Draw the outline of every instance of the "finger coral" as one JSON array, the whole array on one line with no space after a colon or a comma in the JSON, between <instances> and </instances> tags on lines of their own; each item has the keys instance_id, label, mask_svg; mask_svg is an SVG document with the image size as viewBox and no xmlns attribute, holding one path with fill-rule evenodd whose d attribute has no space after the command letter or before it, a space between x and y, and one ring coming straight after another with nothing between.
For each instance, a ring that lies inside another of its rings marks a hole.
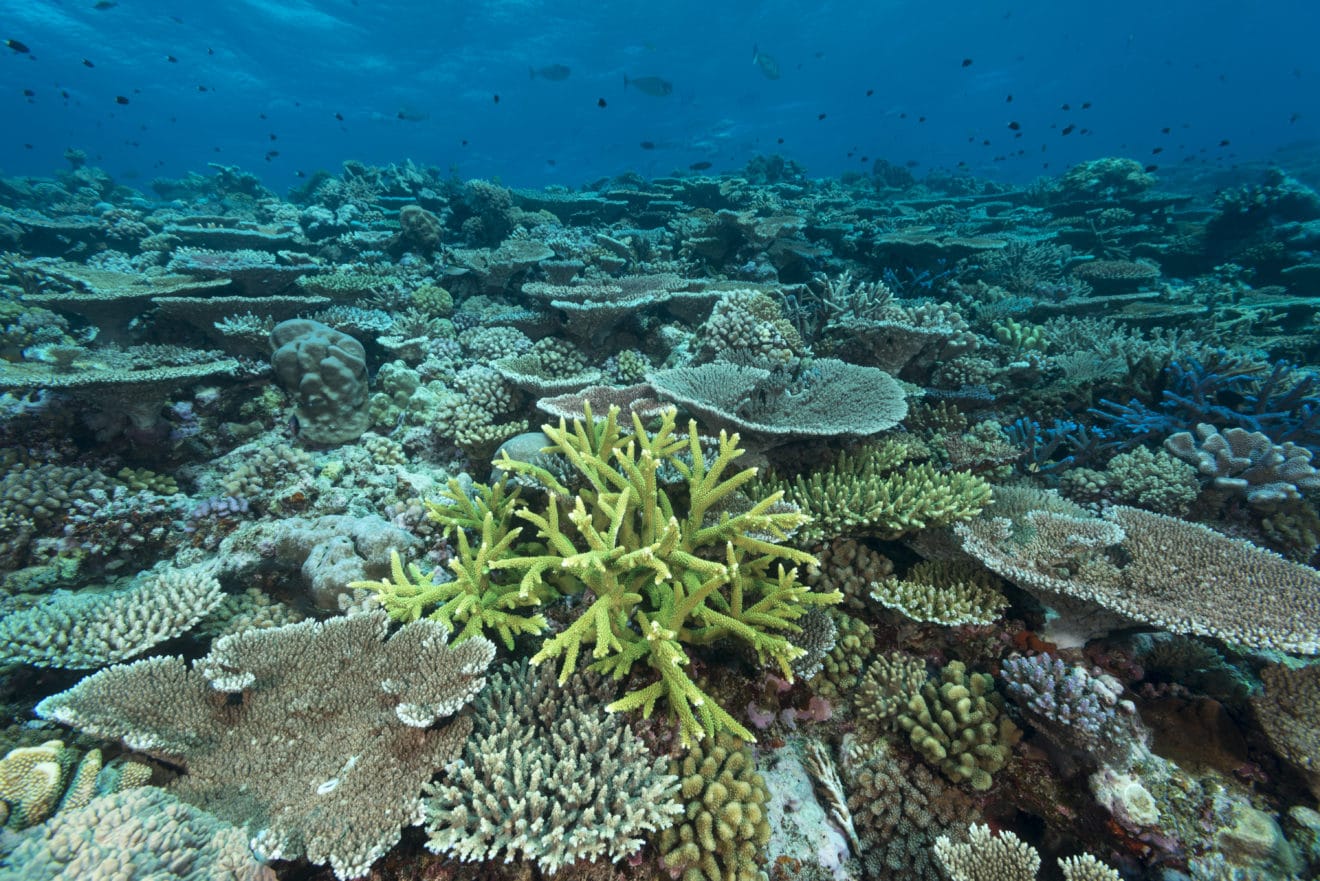
<instances>
[{"instance_id":1,"label":"finger coral","mask_svg":"<svg viewBox=\"0 0 1320 881\"><path fill-rule=\"evenodd\" d=\"M763 779L756 771L751 749L724 732L712 742L694 747L688 755L673 764L672 770L678 774L686 813L678 825L662 833L659 844L662 865L682 881L764 881L766 875L759 865L764 847L770 841L771 831L765 807L770 795Z\"/></svg>"}]
</instances>

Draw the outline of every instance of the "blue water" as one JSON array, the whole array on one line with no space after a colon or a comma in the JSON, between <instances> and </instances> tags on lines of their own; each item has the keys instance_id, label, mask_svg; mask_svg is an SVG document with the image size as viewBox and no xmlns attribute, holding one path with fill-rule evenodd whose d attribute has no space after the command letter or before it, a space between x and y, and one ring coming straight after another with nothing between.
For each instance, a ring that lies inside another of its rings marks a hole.
<instances>
[{"instance_id":1,"label":"blue water","mask_svg":"<svg viewBox=\"0 0 1320 881\"><path fill-rule=\"evenodd\" d=\"M98 11L91 0L23 2L0 2L0 38L26 43L31 55L0 48L0 174L47 174L62 167L66 148L84 149L92 162L129 181L205 170L208 161L242 166L282 189L318 168L336 169L348 158L376 164L410 159L513 185L577 184L630 170L657 176L709 161L713 172L736 170L755 154L780 152L818 176L868 168L878 158L924 170L963 167L977 174L1021 182L1100 155L1128 155L1166 170L1229 168L1235 162L1305 154L1320 138L1319 4L1311 0L1113 0L1104 3L1032 2L671 2L387 2L383 0L156 2L123 1ZM673 93L658 98L624 86L624 77L659 76L673 83ZM772 81L751 61L754 44L777 60L782 76ZM560 82L529 78L529 67L566 64L572 75Z\"/></svg>"}]
</instances>

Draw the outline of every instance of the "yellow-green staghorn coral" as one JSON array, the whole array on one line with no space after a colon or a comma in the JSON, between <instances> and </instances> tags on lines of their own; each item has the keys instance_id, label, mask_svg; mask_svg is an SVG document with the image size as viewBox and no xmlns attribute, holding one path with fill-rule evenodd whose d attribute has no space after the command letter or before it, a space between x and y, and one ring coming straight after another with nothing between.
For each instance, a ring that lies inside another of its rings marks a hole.
<instances>
[{"instance_id":1,"label":"yellow-green staghorn coral","mask_svg":"<svg viewBox=\"0 0 1320 881\"><path fill-rule=\"evenodd\" d=\"M991 487L983 478L967 471L941 472L928 463L915 464L913 450L905 443L888 440L864 447L854 453L845 452L829 466L809 475L799 475L791 480L772 478L759 485L766 490L783 492L785 499L810 514L814 521L798 536L805 541L827 540L841 536L873 536L890 539L923 529L948 524L975 516L991 501Z\"/></svg>"},{"instance_id":2,"label":"yellow-green staghorn coral","mask_svg":"<svg viewBox=\"0 0 1320 881\"><path fill-rule=\"evenodd\" d=\"M523 529L512 525L513 514L519 502L518 491L508 491L508 483L477 487L476 495L469 497L455 480L442 492L443 503L426 502L430 518L443 525L445 534L455 536L456 552L448 564L454 578L437 582L435 571L424 575L416 565L404 565L395 551L391 555L391 575L379 581L357 581L348 586L376 591L381 605L395 620L407 622L426 617L444 624L450 632L457 631L453 644L493 631L510 650L517 634L540 634L547 624L543 615L520 613L558 595L548 583L516 578L495 568L495 564L519 553L539 553L544 546L518 545ZM475 532L476 542L469 541L467 531Z\"/></svg>"},{"instance_id":3,"label":"yellow-green staghorn coral","mask_svg":"<svg viewBox=\"0 0 1320 881\"><path fill-rule=\"evenodd\" d=\"M546 619L521 612L563 594L584 594L591 602L574 622L542 644L533 661L559 660L561 684L575 671L584 645L590 649L592 670L623 680L638 663L651 668L659 679L612 702L612 711L640 709L647 718L662 699L677 717L684 743L725 729L750 742L752 735L687 676L688 647L738 639L791 680L791 662L804 652L785 636L800 631L796 621L813 606L840 602L838 591L816 592L797 581L795 564L815 563L809 553L776 543L807 521L801 513L780 511L778 491L749 506L731 505L737 492L755 478L755 469L726 473L741 454L736 438L721 434L715 453L703 449L692 421L685 436L676 433L674 410L666 410L656 431L648 432L635 414L631 432L619 423L617 406L597 421L587 405L583 420L542 427L551 444L541 452L558 457L573 490L543 466L502 456L496 467L544 490L547 502L534 506L507 482L478 486L471 496L452 481L441 503L429 505L430 516L457 540L452 581L441 581L395 559L390 579L351 585L373 589L394 619L408 621L426 616L460 632L454 642L494 630L511 648L515 634L542 632Z\"/></svg>"},{"instance_id":4,"label":"yellow-green staghorn coral","mask_svg":"<svg viewBox=\"0 0 1320 881\"><path fill-rule=\"evenodd\" d=\"M521 507L515 514L535 527L547 550L541 557L511 557L491 565L523 571L524 584L536 585L550 572L569 577L590 593L591 604L569 627L544 643L533 662L561 659L560 681L572 674L583 646L591 646L592 668L621 680L640 662L651 668L660 679L611 703L613 711L640 709L647 717L662 698L678 718L684 743L725 729L748 741L753 736L725 710L707 697L686 673L688 646L709 644L732 638L745 642L763 661L773 661L790 680L792 660L803 653L782 634L799 631L796 622L811 606L840 602L839 593L816 593L797 581L795 563L813 563L811 555L775 542L805 523L804 515L777 510L782 495L776 491L747 508L723 509L756 475L754 467L726 475L741 452L736 437L721 433L716 453L703 450L693 420L685 437L675 433L675 411L666 410L656 431L648 432L634 413L631 433L619 426L617 406L598 422L586 407L585 419L542 428L552 443L543 451L564 458L582 486L574 493L543 467L502 457L497 467L536 480L552 499L543 512ZM662 484L662 470L672 470L682 477L671 489Z\"/></svg>"}]
</instances>

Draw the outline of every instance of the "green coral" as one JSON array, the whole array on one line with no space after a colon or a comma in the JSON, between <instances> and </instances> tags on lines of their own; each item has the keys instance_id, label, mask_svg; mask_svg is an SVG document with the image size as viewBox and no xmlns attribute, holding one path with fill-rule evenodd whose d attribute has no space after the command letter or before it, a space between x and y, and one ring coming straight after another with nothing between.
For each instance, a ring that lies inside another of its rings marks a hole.
<instances>
[{"instance_id":1,"label":"green coral","mask_svg":"<svg viewBox=\"0 0 1320 881\"><path fill-rule=\"evenodd\" d=\"M511 651L517 634L540 634L547 625L542 614L522 615L519 610L537 606L558 594L548 583L518 578L494 567L497 561L505 561L516 552L537 553L541 548L518 543L523 530L511 522L519 500L517 490L509 491L509 484L478 485L474 496L469 497L454 479L442 493L443 503L427 502L429 518L443 525L445 534L456 540L456 553L448 564L453 576L450 580L437 580L437 572L423 573L414 564L403 565L397 552L391 551L391 575L384 580L351 582L349 587L375 591L383 608L397 621L408 623L424 616L444 624L450 632L459 631L452 644L493 631ZM476 534L476 542L469 541L468 532Z\"/></svg>"},{"instance_id":2,"label":"green coral","mask_svg":"<svg viewBox=\"0 0 1320 881\"><path fill-rule=\"evenodd\" d=\"M975 517L991 500L991 484L969 471L941 472L928 463L913 464L914 450L906 443L888 440L841 454L831 465L808 476L799 475L790 480L772 478L763 483L764 490L783 492L785 500L812 516L812 522L799 534L804 541L820 541L844 535L866 535L889 539L920 530Z\"/></svg>"},{"instance_id":3,"label":"green coral","mask_svg":"<svg viewBox=\"0 0 1320 881\"><path fill-rule=\"evenodd\" d=\"M992 624L1010 603L1000 591L998 578L979 566L960 562L924 561L917 564L902 578L892 577L873 583L871 597L884 606L897 611L911 620L953 627L970 624Z\"/></svg>"},{"instance_id":4,"label":"green coral","mask_svg":"<svg viewBox=\"0 0 1320 881\"><path fill-rule=\"evenodd\" d=\"M519 613L561 594L582 594L591 600L576 621L543 643L532 661L559 660L561 684L575 671L583 647L590 647L590 669L624 680L638 663L651 668L659 679L612 702L612 711L641 710L648 718L662 698L678 718L684 743L726 729L749 741L755 738L687 676L688 647L739 639L791 680L791 662L804 652L784 635L800 631L797 620L813 606L841 601L838 592L815 592L798 581L795 565L815 562L808 553L776 543L806 521L802 513L781 511L779 492L750 505L734 505L736 494L756 476L753 467L726 475L741 453L735 436L720 435L717 452L703 450L693 421L685 437L676 433L674 410L666 411L657 430L649 434L635 414L631 433L620 426L617 406L598 422L587 405L584 420L541 427L551 444L541 451L563 461L577 488L572 490L546 468L502 455L496 467L545 492L546 504L533 506L507 481L478 487L471 497L452 481L441 503L430 505L430 516L457 538L457 554L449 565L455 579L446 582L395 561L390 579L353 584L375 590L392 616L405 622L426 615L460 631L455 643L493 628L509 646L517 633L539 633L546 626L543 616ZM676 484L667 484L657 473L679 475Z\"/></svg>"},{"instance_id":5,"label":"green coral","mask_svg":"<svg viewBox=\"0 0 1320 881\"><path fill-rule=\"evenodd\" d=\"M940 769L948 779L956 783L968 782L974 790L985 791L992 785L992 774L1005 765L1012 745L1020 738L1021 732L1002 712L1002 699L993 688L993 679L989 674L975 673L968 674L962 661L952 661L942 671L939 686L929 681L908 703L907 711L897 717L898 724L908 735L910 744L927 763Z\"/></svg>"},{"instance_id":6,"label":"green coral","mask_svg":"<svg viewBox=\"0 0 1320 881\"><path fill-rule=\"evenodd\" d=\"M756 468L725 474L742 453L735 436L720 433L717 452L707 454L692 420L686 437L676 434L674 410L665 411L659 427L649 434L635 413L631 434L621 430L616 406L598 422L587 405L585 420L541 428L552 442L544 451L563 457L583 484L575 494L543 467L502 457L497 467L533 479L548 491L551 501L543 513L520 507L516 515L535 526L547 552L540 557L513 557L492 565L522 570L524 583L538 584L549 571L574 580L593 600L571 625L544 644L533 662L561 659L560 682L572 674L583 646L591 646L592 669L623 680L640 661L651 668L660 679L611 703L613 711L640 709L648 717L662 697L678 718L684 743L726 729L749 741L752 734L699 689L683 669L690 663L686 647L735 639L746 643L762 661L774 661L787 679L792 679L791 662L804 652L781 634L800 631L795 621L816 605L840 602L839 593L815 593L797 581L795 564L815 562L808 553L776 543L805 522L803 514L778 510L782 494L775 492L748 507L732 505L739 489L754 480ZM656 473L673 469L682 479L667 490Z\"/></svg>"},{"instance_id":7,"label":"green coral","mask_svg":"<svg viewBox=\"0 0 1320 881\"><path fill-rule=\"evenodd\" d=\"M994 335L999 343L1013 349L1023 351L1044 351L1049 347L1050 341L1043 326L1017 322L1012 317L1008 317L1002 322L997 322L993 325Z\"/></svg>"},{"instance_id":8,"label":"green coral","mask_svg":"<svg viewBox=\"0 0 1320 881\"><path fill-rule=\"evenodd\" d=\"M423 284L412 292L413 305L422 312L431 317L445 317L450 315L454 308L454 301L450 292L444 288L433 284Z\"/></svg>"},{"instance_id":9,"label":"green coral","mask_svg":"<svg viewBox=\"0 0 1320 881\"><path fill-rule=\"evenodd\" d=\"M169 496L179 492L179 488L174 478L168 475L160 474L145 468L135 468L123 467L116 475L116 479L133 492L150 492L160 495Z\"/></svg>"},{"instance_id":10,"label":"green coral","mask_svg":"<svg viewBox=\"0 0 1320 881\"><path fill-rule=\"evenodd\" d=\"M680 776L680 796L686 803L684 820L663 832L659 844L662 866L683 881L764 881L766 876L760 865L771 834L766 805L769 799L768 789L761 775L755 772L753 755L749 747L729 735L721 733L716 740L705 748L698 746L671 766L671 772Z\"/></svg>"},{"instance_id":11,"label":"green coral","mask_svg":"<svg viewBox=\"0 0 1320 881\"><path fill-rule=\"evenodd\" d=\"M853 696L876 648L875 634L864 621L836 610L829 610L836 626L836 637L834 645L822 660L822 670L810 681L814 692L829 699L843 701Z\"/></svg>"}]
</instances>

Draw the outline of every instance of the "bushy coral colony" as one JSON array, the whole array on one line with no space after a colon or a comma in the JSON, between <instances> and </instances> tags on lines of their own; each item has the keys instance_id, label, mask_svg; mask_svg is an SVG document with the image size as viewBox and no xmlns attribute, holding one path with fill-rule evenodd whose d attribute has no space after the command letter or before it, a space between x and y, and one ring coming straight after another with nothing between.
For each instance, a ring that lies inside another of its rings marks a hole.
<instances>
[{"instance_id":1,"label":"bushy coral colony","mask_svg":"<svg viewBox=\"0 0 1320 881\"><path fill-rule=\"evenodd\" d=\"M51 179L0 179L0 651L8 717L0 752L0 879L598 879L940 881L1309 879L1320 873L1320 471L1320 339L1313 306L1320 291L1320 197L1282 172L1210 200L1169 192L1131 159L1098 159L1022 189L934 172L920 183L902 169L813 181L791 162L767 157L723 177L617 178L579 189L515 190L418 166L347 163L281 198L237 167L131 190L86 164Z\"/></svg>"}]
</instances>

